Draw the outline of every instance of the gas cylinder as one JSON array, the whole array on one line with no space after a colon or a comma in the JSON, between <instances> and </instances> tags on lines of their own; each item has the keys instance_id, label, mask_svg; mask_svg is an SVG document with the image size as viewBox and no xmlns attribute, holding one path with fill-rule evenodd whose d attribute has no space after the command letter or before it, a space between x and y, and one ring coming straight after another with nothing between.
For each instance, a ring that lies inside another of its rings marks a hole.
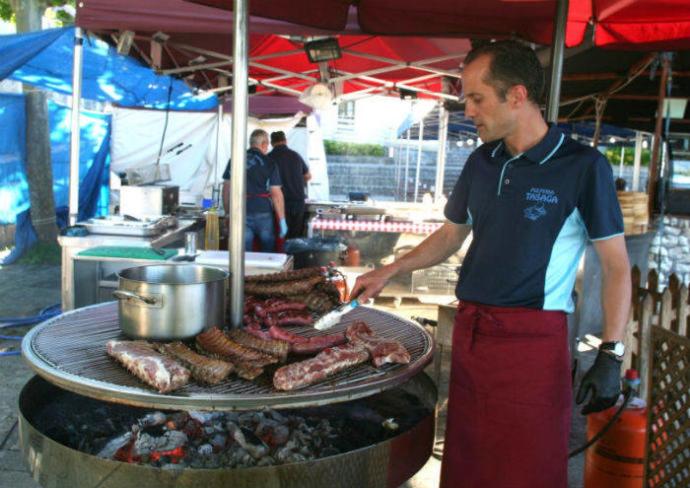
<instances>
[{"instance_id":1,"label":"gas cylinder","mask_svg":"<svg viewBox=\"0 0 690 488\"><path fill-rule=\"evenodd\" d=\"M638 398L633 397L614 424L597 442L586 451L584 483L584 488L643 488L643 482L647 416L647 409L644 401ZM587 439L590 439L604 428L619 408L619 404L601 412L592 413L587 416Z\"/></svg>"},{"instance_id":2,"label":"gas cylinder","mask_svg":"<svg viewBox=\"0 0 690 488\"><path fill-rule=\"evenodd\" d=\"M357 245L352 242L351 241L349 245L348 245L344 261L345 266L360 266L361 258L360 251Z\"/></svg>"}]
</instances>

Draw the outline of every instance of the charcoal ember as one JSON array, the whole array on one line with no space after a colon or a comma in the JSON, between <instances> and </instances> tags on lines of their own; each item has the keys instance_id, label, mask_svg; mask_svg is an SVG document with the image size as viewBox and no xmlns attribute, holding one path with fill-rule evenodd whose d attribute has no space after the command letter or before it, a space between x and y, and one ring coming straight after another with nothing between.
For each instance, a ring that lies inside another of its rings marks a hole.
<instances>
[{"instance_id":1,"label":"charcoal ember","mask_svg":"<svg viewBox=\"0 0 690 488\"><path fill-rule=\"evenodd\" d=\"M269 451L268 447L256 436L250 430L243 428L232 422L228 422L226 425L229 434L235 441L240 446L245 450L255 459L259 459L267 455Z\"/></svg>"},{"instance_id":2,"label":"charcoal ember","mask_svg":"<svg viewBox=\"0 0 690 488\"><path fill-rule=\"evenodd\" d=\"M143 428L157 426L165 424L168 420L168 416L164 413L159 411L157 411L148 414L138 420L138 425Z\"/></svg>"},{"instance_id":3,"label":"charcoal ember","mask_svg":"<svg viewBox=\"0 0 690 488\"><path fill-rule=\"evenodd\" d=\"M203 444L197 448L197 451L199 455L204 456L209 456L213 454L214 450L212 445L210 444Z\"/></svg>"},{"instance_id":4,"label":"charcoal ember","mask_svg":"<svg viewBox=\"0 0 690 488\"><path fill-rule=\"evenodd\" d=\"M226 435L220 433L216 433L210 440L210 444L213 448L214 453L218 453L226 447L228 439Z\"/></svg>"},{"instance_id":5,"label":"charcoal ember","mask_svg":"<svg viewBox=\"0 0 690 488\"><path fill-rule=\"evenodd\" d=\"M133 453L138 456L150 455L154 452L161 452L170 451L186 445L188 440L187 436L183 432L177 431L166 431L162 436L153 436L144 432L140 433L134 442L134 449Z\"/></svg>"},{"instance_id":6,"label":"charcoal ember","mask_svg":"<svg viewBox=\"0 0 690 488\"><path fill-rule=\"evenodd\" d=\"M271 448L283 445L288 441L290 433L289 427L274 420L266 418L264 418L256 425L255 433L263 442Z\"/></svg>"},{"instance_id":7,"label":"charcoal ember","mask_svg":"<svg viewBox=\"0 0 690 488\"><path fill-rule=\"evenodd\" d=\"M106 459L113 459L116 453L122 448L128 444L132 441L132 432L127 432L120 436L114 438L107 443L96 455L101 458Z\"/></svg>"}]
</instances>

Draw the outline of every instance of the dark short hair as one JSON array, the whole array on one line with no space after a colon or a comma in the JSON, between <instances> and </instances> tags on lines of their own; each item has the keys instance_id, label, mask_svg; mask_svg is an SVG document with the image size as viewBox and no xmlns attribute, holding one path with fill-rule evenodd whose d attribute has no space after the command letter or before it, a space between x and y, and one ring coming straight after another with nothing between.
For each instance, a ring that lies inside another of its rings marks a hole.
<instances>
[{"instance_id":1,"label":"dark short hair","mask_svg":"<svg viewBox=\"0 0 690 488\"><path fill-rule=\"evenodd\" d=\"M276 131L271 133L270 138L271 144L273 145L277 143L284 142L286 142L286 137L284 132L282 131Z\"/></svg>"},{"instance_id":2,"label":"dark short hair","mask_svg":"<svg viewBox=\"0 0 690 488\"><path fill-rule=\"evenodd\" d=\"M502 40L477 47L471 50L464 59L464 66L468 65L483 55L490 56L489 76L484 81L495 89L500 99L504 101L508 89L516 85L523 85L527 90L528 99L536 104L540 102L544 86L544 70L535 53L530 47L512 40Z\"/></svg>"}]
</instances>

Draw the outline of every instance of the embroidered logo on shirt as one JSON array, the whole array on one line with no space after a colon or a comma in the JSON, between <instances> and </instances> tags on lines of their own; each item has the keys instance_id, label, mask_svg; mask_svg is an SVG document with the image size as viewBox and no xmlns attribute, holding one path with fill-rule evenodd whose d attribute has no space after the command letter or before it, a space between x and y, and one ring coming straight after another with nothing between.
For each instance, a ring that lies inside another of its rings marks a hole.
<instances>
[{"instance_id":1,"label":"embroidered logo on shirt","mask_svg":"<svg viewBox=\"0 0 690 488\"><path fill-rule=\"evenodd\" d=\"M525 199L528 202L536 202L535 204L525 208L523 212L525 218L535 221L547 214L547 211L545 205L554 205L558 203L558 197L554 191L550 189L540 188L533 188L526 192Z\"/></svg>"},{"instance_id":2,"label":"embroidered logo on shirt","mask_svg":"<svg viewBox=\"0 0 690 488\"><path fill-rule=\"evenodd\" d=\"M549 204L558 204L558 197L554 190L542 188L533 188L526 192L525 197L526 201L539 202Z\"/></svg>"},{"instance_id":3,"label":"embroidered logo on shirt","mask_svg":"<svg viewBox=\"0 0 690 488\"><path fill-rule=\"evenodd\" d=\"M535 221L542 217L547 213L545 208L544 208L543 204L538 204L525 208L523 211L524 217L530 220Z\"/></svg>"}]
</instances>

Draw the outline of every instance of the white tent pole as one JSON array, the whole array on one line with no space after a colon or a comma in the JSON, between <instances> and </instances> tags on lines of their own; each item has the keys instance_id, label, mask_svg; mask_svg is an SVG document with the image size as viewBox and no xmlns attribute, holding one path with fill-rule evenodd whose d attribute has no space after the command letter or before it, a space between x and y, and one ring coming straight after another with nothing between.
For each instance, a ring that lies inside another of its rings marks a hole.
<instances>
[{"instance_id":1,"label":"white tent pole","mask_svg":"<svg viewBox=\"0 0 690 488\"><path fill-rule=\"evenodd\" d=\"M396 184L395 189L395 197L398 198L399 194L400 182L401 172L402 174L403 138L398 136L397 140L397 144L395 156L395 180Z\"/></svg>"},{"instance_id":2,"label":"white tent pole","mask_svg":"<svg viewBox=\"0 0 690 488\"><path fill-rule=\"evenodd\" d=\"M420 176L422 153L423 138L424 126L424 119L421 119L419 125L418 150L417 157L417 161L415 178L414 199L415 204L418 198L418 193Z\"/></svg>"},{"instance_id":3,"label":"white tent pole","mask_svg":"<svg viewBox=\"0 0 690 488\"><path fill-rule=\"evenodd\" d=\"M248 106L248 23L249 0L233 0L233 102L232 125L231 170L230 211L229 245L230 295L231 327L238 327L242 324L244 300L244 247L246 211L246 181L245 177Z\"/></svg>"},{"instance_id":4,"label":"white tent pole","mask_svg":"<svg viewBox=\"0 0 690 488\"><path fill-rule=\"evenodd\" d=\"M449 114L441 102L439 105L439 127L438 140L437 161L435 183L434 200L438 201L443 194L443 190L446 158L447 134L448 130Z\"/></svg>"},{"instance_id":5,"label":"white tent pole","mask_svg":"<svg viewBox=\"0 0 690 488\"><path fill-rule=\"evenodd\" d=\"M638 191L639 187L639 181L641 160L643 139L641 131L635 131L635 151L634 155L633 178L631 191Z\"/></svg>"},{"instance_id":6,"label":"white tent pole","mask_svg":"<svg viewBox=\"0 0 690 488\"><path fill-rule=\"evenodd\" d=\"M407 134L407 138L406 159L404 176L403 195L403 201L407 202L407 195L409 174L410 152L410 141L411 131L408 127Z\"/></svg>"},{"instance_id":7,"label":"white tent pole","mask_svg":"<svg viewBox=\"0 0 690 488\"><path fill-rule=\"evenodd\" d=\"M618 177L622 179L623 173L624 164L625 152L625 147L626 146L622 145L621 150L620 160L619 167L619 172Z\"/></svg>"},{"instance_id":8,"label":"white tent pole","mask_svg":"<svg viewBox=\"0 0 690 488\"><path fill-rule=\"evenodd\" d=\"M220 162L219 161L219 149L222 125L224 112L223 107L223 101L221 97L217 112L217 119L215 153L215 163L213 173L213 181L212 192L213 204L220 207L222 204L222 188L219 194L215 193L219 191L218 185L219 183L218 179L219 177L218 170Z\"/></svg>"},{"instance_id":9,"label":"white tent pole","mask_svg":"<svg viewBox=\"0 0 690 488\"><path fill-rule=\"evenodd\" d=\"M78 218L79 206L79 174L80 152L80 104L82 85L83 43L83 35L81 27L76 27L74 35L73 63L72 78L72 98L71 115L70 138L70 165L69 188L69 225L72 226L76 224Z\"/></svg>"}]
</instances>

